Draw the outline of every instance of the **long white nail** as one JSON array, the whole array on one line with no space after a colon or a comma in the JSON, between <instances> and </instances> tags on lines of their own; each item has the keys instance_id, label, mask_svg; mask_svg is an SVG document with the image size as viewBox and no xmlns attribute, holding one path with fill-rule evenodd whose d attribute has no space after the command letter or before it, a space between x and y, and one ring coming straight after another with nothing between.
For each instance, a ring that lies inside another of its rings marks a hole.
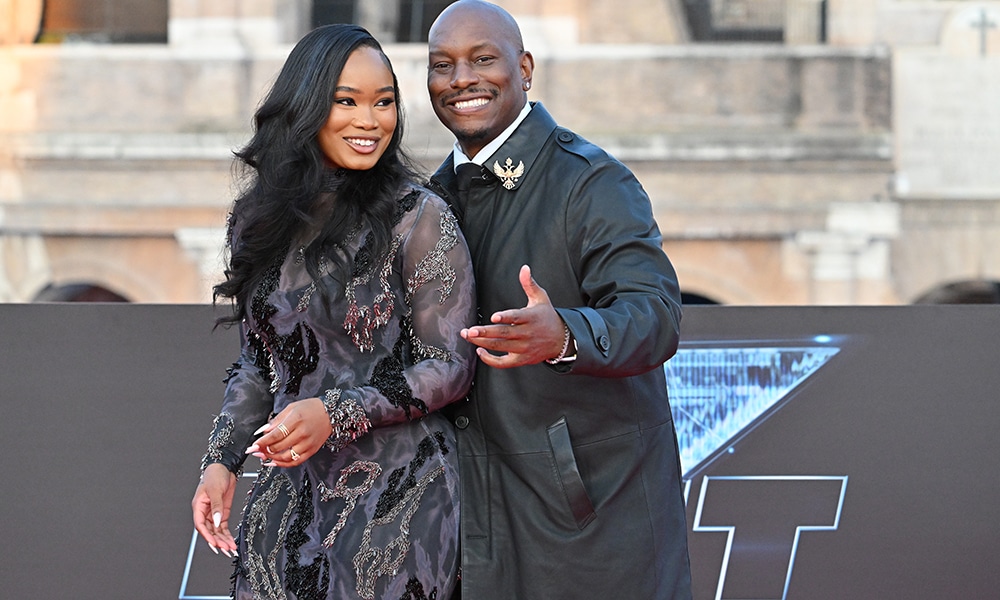
<instances>
[{"instance_id":1,"label":"long white nail","mask_svg":"<svg viewBox=\"0 0 1000 600\"><path fill-rule=\"evenodd\" d=\"M252 454L258 451L259 449L258 445L257 444L253 444L249 447L248 447L245 453L248 454Z\"/></svg>"},{"instance_id":2,"label":"long white nail","mask_svg":"<svg viewBox=\"0 0 1000 600\"><path fill-rule=\"evenodd\" d=\"M218 528L221 524L221 520L222 516L221 513L217 512L213 514L213 522L216 528Z\"/></svg>"},{"instance_id":3,"label":"long white nail","mask_svg":"<svg viewBox=\"0 0 1000 600\"><path fill-rule=\"evenodd\" d=\"M219 554L219 550L213 545L209 544L210 547L215 554Z\"/></svg>"},{"instance_id":4,"label":"long white nail","mask_svg":"<svg viewBox=\"0 0 1000 600\"><path fill-rule=\"evenodd\" d=\"M271 424L270 423L266 423L253 433L255 434L253 435L259 435L269 430Z\"/></svg>"}]
</instances>

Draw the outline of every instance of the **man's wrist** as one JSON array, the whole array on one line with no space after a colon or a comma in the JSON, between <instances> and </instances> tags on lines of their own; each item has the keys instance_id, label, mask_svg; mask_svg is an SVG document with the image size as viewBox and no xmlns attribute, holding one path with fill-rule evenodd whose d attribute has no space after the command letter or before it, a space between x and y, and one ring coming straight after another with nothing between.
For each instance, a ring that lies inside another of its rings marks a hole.
<instances>
[{"instance_id":1,"label":"man's wrist","mask_svg":"<svg viewBox=\"0 0 1000 600\"><path fill-rule=\"evenodd\" d=\"M564 337L562 349L556 357L550 359L546 359L547 363L552 365L575 361L577 357L578 350L575 338L571 333L567 325L564 322Z\"/></svg>"}]
</instances>

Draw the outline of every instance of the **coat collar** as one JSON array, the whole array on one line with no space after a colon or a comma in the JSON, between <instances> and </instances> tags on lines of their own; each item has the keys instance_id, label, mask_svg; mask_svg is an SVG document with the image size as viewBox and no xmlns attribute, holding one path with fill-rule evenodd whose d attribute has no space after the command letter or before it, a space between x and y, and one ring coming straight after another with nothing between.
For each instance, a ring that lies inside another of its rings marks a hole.
<instances>
[{"instance_id":1,"label":"coat collar","mask_svg":"<svg viewBox=\"0 0 1000 600\"><path fill-rule=\"evenodd\" d=\"M483 164L484 168L498 178L501 188L510 191L516 191L523 182L530 179L531 168L536 161L546 141L558 125L540 102L533 102L531 111L507 140ZM453 153L450 154L431 178L450 190L455 190L455 176L453 168Z\"/></svg>"},{"instance_id":2,"label":"coat collar","mask_svg":"<svg viewBox=\"0 0 1000 600\"><path fill-rule=\"evenodd\" d=\"M523 182L530 179L530 171L542 148L557 124L540 102L534 102L529 114L502 146L482 164L497 177L504 189L511 191L518 189Z\"/></svg>"}]
</instances>

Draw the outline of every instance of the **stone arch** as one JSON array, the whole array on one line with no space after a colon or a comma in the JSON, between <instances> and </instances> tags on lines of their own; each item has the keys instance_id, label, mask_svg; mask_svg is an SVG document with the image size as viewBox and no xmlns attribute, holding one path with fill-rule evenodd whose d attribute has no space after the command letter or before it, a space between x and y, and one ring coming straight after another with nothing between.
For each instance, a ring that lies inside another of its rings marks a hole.
<instances>
[{"instance_id":1,"label":"stone arch","mask_svg":"<svg viewBox=\"0 0 1000 600\"><path fill-rule=\"evenodd\" d=\"M939 35L941 47L948 56L977 56L995 55L1000 53L1000 10L990 6L976 4L955 9L944 22Z\"/></svg>"},{"instance_id":2,"label":"stone arch","mask_svg":"<svg viewBox=\"0 0 1000 600\"><path fill-rule=\"evenodd\" d=\"M685 269L680 278L681 291L683 296L694 299L705 299L714 304L752 304L753 300L750 293L745 290L738 289L731 280L722 277L716 272L693 268L689 265L685 265Z\"/></svg>"},{"instance_id":3,"label":"stone arch","mask_svg":"<svg viewBox=\"0 0 1000 600\"><path fill-rule=\"evenodd\" d=\"M913 304L1000 304L1000 281L994 281L979 279L977 280L963 280L937 286L921 295L914 300Z\"/></svg>"},{"instance_id":4,"label":"stone arch","mask_svg":"<svg viewBox=\"0 0 1000 600\"><path fill-rule=\"evenodd\" d=\"M43 237L37 234L21 235L6 235L0 235L0 302L24 302L29 300L51 280L50 259Z\"/></svg>"},{"instance_id":5,"label":"stone arch","mask_svg":"<svg viewBox=\"0 0 1000 600\"><path fill-rule=\"evenodd\" d=\"M720 304L718 301L712 298L693 292L682 291L681 295L682 297L682 303L684 306L695 305L716 305Z\"/></svg>"},{"instance_id":6,"label":"stone arch","mask_svg":"<svg viewBox=\"0 0 1000 600\"><path fill-rule=\"evenodd\" d=\"M155 282L147 281L146 274L130 269L125 265L99 255L78 254L54 259L50 264L51 278L47 284L36 290L32 297L41 297L47 288L62 288L68 286L85 285L106 290L131 302L154 302L163 301L158 296L159 287Z\"/></svg>"},{"instance_id":7,"label":"stone arch","mask_svg":"<svg viewBox=\"0 0 1000 600\"><path fill-rule=\"evenodd\" d=\"M799 263L779 238L750 238L746 239L698 240L668 240L663 246L677 272L682 292L697 294L724 305L801 304L807 300L807 272Z\"/></svg>"},{"instance_id":8,"label":"stone arch","mask_svg":"<svg viewBox=\"0 0 1000 600\"><path fill-rule=\"evenodd\" d=\"M45 288L34 298L33 302L130 302L127 298L107 288L89 283L75 283L56 286L49 285Z\"/></svg>"}]
</instances>

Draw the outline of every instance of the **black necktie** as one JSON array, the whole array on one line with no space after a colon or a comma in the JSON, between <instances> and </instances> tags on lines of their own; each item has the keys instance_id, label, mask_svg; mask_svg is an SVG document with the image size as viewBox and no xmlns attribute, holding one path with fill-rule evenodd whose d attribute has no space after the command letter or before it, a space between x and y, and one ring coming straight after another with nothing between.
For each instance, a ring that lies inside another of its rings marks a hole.
<instances>
[{"instance_id":1,"label":"black necktie","mask_svg":"<svg viewBox=\"0 0 1000 600\"><path fill-rule=\"evenodd\" d=\"M471 162L467 162L456 167L456 182L460 201L463 205L467 203L468 197L468 193L471 188L473 179L483 179L483 171L482 167Z\"/></svg>"}]
</instances>

